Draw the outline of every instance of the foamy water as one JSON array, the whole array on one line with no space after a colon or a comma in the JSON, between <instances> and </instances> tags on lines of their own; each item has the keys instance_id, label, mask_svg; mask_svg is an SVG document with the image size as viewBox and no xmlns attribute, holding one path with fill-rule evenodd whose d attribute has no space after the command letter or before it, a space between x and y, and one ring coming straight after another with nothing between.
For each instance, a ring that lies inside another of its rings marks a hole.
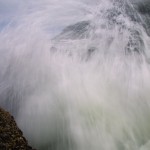
<instances>
[{"instance_id":1,"label":"foamy water","mask_svg":"<svg viewBox=\"0 0 150 150\"><path fill-rule=\"evenodd\" d=\"M65 0L65 2L56 0L43 0L23 1L19 3L16 15L6 27L1 30L0 39L0 105L11 112L15 117L18 124L31 145L40 150L150 150L150 144L150 79L149 57L150 39L148 35L147 25L142 16L138 11L137 6L142 1L120 1L98 0ZM77 25L68 29L65 27ZM86 23L86 27L80 24Z\"/></svg>"}]
</instances>

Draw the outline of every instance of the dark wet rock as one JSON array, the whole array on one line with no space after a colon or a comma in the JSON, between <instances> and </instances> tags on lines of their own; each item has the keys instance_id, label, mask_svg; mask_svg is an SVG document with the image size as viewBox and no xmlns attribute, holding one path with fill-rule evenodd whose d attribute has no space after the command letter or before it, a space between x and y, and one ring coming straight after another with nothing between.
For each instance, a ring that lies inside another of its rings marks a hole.
<instances>
[{"instance_id":1,"label":"dark wet rock","mask_svg":"<svg viewBox=\"0 0 150 150\"><path fill-rule=\"evenodd\" d=\"M33 150L35 149L31 149L33 148L29 146L27 141L23 136L23 135L22 131L18 128L16 123L13 117L14 116L12 116L7 112L1 108L0 109L0 150Z\"/></svg>"}]
</instances>

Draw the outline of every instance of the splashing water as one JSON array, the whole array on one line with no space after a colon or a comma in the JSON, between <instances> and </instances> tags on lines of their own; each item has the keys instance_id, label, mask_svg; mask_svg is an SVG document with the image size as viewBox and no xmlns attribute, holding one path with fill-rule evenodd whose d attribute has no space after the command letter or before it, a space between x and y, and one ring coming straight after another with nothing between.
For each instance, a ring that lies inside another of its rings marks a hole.
<instances>
[{"instance_id":1,"label":"splashing water","mask_svg":"<svg viewBox=\"0 0 150 150\"><path fill-rule=\"evenodd\" d=\"M18 5L18 12L8 25L1 31L0 38L0 70L0 105L11 112L14 115L19 126L30 143L36 148L40 150L150 150L150 72L149 61L150 53L149 22L150 14L143 12L141 7L145 7L150 5L148 1L110 0L66 0L63 2L56 0L40 0L22 1Z\"/></svg>"}]
</instances>

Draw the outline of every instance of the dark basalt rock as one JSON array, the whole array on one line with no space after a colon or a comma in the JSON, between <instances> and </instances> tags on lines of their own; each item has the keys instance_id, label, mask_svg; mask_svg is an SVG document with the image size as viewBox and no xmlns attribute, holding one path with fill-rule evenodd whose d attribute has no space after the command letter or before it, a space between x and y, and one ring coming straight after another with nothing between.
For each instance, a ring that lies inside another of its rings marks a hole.
<instances>
[{"instance_id":1,"label":"dark basalt rock","mask_svg":"<svg viewBox=\"0 0 150 150\"><path fill-rule=\"evenodd\" d=\"M14 116L12 116L7 112L1 108L0 109L0 150L36 150L34 149L33 148L29 146L27 141L23 135L22 131L18 128L16 123L13 117Z\"/></svg>"}]
</instances>

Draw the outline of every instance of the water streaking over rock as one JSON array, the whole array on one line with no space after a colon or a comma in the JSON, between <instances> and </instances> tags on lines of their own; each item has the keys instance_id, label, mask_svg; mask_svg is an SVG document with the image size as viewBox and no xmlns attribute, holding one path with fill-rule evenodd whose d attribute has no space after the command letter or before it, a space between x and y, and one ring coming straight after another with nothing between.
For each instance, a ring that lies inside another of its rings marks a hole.
<instances>
[{"instance_id":1,"label":"water streaking over rock","mask_svg":"<svg viewBox=\"0 0 150 150\"><path fill-rule=\"evenodd\" d=\"M27 139L32 146L40 150L150 150L150 145L150 68L149 64L150 54L150 34L149 30L150 24L149 1L135 0L66 0L63 2L56 0L33 0L32 1L27 0L21 7L19 15L14 18L10 24L1 31L0 38L0 101L0 105L11 112L14 116L19 126Z\"/></svg>"}]
</instances>

